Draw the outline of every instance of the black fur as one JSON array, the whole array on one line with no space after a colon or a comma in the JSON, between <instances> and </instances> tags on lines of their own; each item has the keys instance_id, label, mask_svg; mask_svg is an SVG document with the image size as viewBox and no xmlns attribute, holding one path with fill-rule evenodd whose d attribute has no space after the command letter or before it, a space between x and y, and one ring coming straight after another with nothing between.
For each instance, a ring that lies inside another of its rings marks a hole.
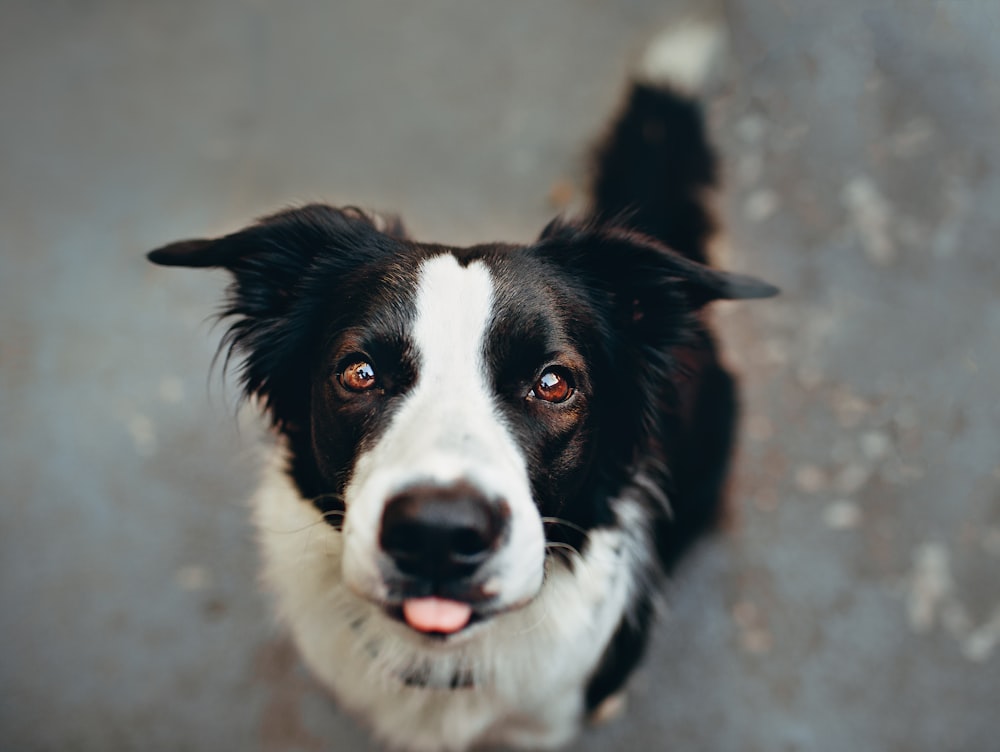
<instances>
[{"instance_id":1,"label":"black fur","mask_svg":"<svg viewBox=\"0 0 1000 752\"><path fill-rule=\"evenodd\" d=\"M656 530L659 571L650 574L655 581L672 572L686 551L718 521L738 410L734 381L719 360L714 342L699 315L700 306L712 297L696 292L688 297L692 305L683 311L687 318L673 329L654 317L654 331L675 331L675 341L659 341L650 354L661 378L645 396L654 414L649 415L647 441L661 453L660 481L669 492L669 510L657 505ZM716 159L708 140L699 104L670 90L635 85L630 92L625 107L596 154L591 221L596 225L622 226L644 234L699 264L708 264L707 244L715 227L705 195L716 184ZM620 688L645 652L651 620L652 603L647 596L623 619L586 691L586 704L592 710ZM775 293L775 289L752 290L755 281L749 281L748 298Z\"/></svg>"},{"instance_id":2,"label":"black fur","mask_svg":"<svg viewBox=\"0 0 1000 752\"><path fill-rule=\"evenodd\" d=\"M592 214L598 223L616 223L624 216L628 226L658 240L686 257L704 264L708 262L705 245L715 225L704 200L706 191L716 184L717 162L705 132L702 113L697 102L667 89L637 84L630 91L621 115L596 153Z\"/></svg>"},{"instance_id":3,"label":"black fur","mask_svg":"<svg viewBox=\"0 0 1000 752\"><path fill-rule=\"evenodd\" d=\"M635 85L620 118L598 153L593 207L581 221L555 221L529 246L485 245L460 250L408 241L397 221L381 231L375 219L357 210L313 205L277 214L222 239L179 242L149 254L153 262L166 265L227 268L234 278L223 315L234 320L224 339L223 352L241 357L244 394L258 398L291 447L290 474L301 491L337 526L344 510L340 500L357 455L376 438L417 376L407 332L419 261L436 254L453 253L463 264L480 259L490 268L496 289L495 312L486 350L496 402L527 460L535 500L545 520L548 541L584 550L590 530L615 523L609 501L626 493L642 502L654 524L658 558L643 576L650 587L672 571L681 556L717 519L736 415L734 382L719 361L700 311L713 299L767 297L777 290L755 279L710 269L704 262L712 224L703 194L714 182L715 163L696 103L668 91ZM590 709L621 687L643 653L653 610L648 592L632 605L585 691ZM577 390L577 397L563 405L527 402L524 395L556 356ZM361 396L346 394L338 384L338 371L361 356L379 362L379 388Z\"/></svg>"}]
</instances>

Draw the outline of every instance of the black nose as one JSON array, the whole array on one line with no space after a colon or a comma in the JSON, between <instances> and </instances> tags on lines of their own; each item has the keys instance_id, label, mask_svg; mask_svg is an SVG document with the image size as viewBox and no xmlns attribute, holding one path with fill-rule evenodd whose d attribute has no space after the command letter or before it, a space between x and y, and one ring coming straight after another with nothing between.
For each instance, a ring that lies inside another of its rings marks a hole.
<instances>
[{"instance_id":1,"label":"black nose","mask_svg":"<svg viewBox=\"0 0 1000 752\"><path fill-rule=\"evenodd\" d=\"M402 573L438 583L469 577L500 543L506 527L508 512L505 503L489 501L467 484L446 487L415 487L393 497L387 503L382 520L380 544Z\"/></svg>"}]
</instances>

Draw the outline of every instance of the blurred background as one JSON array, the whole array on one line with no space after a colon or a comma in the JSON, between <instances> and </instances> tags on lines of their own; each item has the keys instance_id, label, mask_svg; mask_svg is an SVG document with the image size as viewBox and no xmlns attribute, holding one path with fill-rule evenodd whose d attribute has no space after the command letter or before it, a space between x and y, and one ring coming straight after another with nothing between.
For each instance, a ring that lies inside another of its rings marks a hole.
<instances>
[{"instance_id":1,"label":"blurred background","mask_svg":"<svg viewBox=\"0 0 1000 752\"><path fill-rule=\"evenodd\" d=\"M0 750L371 750L365 735L327 701L275 626L255 582L256 559L246 508L261 429L209 365L222 329L209 324L226 278L218 273L153 268L142 254L170 240L230 231L262 213L308 199L400 211L418 239L461 244L492 240L529 241L552 215L581 199L587 149L621 96L626 76L648 42L690 9L664 0L508 2L239 2L232 0L5 2L0 29ZM699 550L669 589L668 608L623 720L585 735L574 750L1000 750L1000 195L1000 5L993 0L865 1L730 0L712 9L728 22L733 42L724 74L708 95L707 112L727 173L720 208L729 229L718 260L778 283L785 293L774 301L718 307L729 360L742 372L746 409L728 529Z\"/></svg>"}]
</instances>

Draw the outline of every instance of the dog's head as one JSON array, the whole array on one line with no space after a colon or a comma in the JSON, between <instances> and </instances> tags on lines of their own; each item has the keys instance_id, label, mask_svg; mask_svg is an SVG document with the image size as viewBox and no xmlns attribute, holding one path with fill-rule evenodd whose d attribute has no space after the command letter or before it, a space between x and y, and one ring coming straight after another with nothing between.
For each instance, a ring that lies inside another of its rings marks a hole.
<instances>
[{"instance_id":1,"label":"dog's head","mask_svg":"<svg viewBox=\"0 0 1000 752\"><path fill-rule=\"evenodd\" d=\"M304 497L313 500L343 537L343 577L350 588L418 631L449 634L529 602L541 588L547 554L571 545L575 534L609 522L608 500L655 433L677 366L672 353L698 336L698 310L713 299L763 297L776 291L760 281L699 266L647 238L612 229L553 223L532 246L484 245L461 249L411 242L397 225L384 228L363 212L311 206L275 215L221 239L179 242L150 253L150 260L163 265L226 268L234 277L225 314L235 318L225 342L241 358L245 394L259 398L294 450L292 473Z\"/></svg>"}]
</instances>

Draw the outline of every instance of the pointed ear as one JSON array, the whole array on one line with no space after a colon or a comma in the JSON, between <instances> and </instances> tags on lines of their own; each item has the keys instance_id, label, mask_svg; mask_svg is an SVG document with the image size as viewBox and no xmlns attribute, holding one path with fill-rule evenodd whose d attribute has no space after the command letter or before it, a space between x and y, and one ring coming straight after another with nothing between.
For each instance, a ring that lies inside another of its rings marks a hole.
<instances>
[{"instance_id":1,"label":"pointed ear","mask_svg":"<svg viewBox=\"0 0 1000 752\"><path fill-rule=\"evenodd\" d=\"M666 250L670 261L664 260L665 266L675 266L680 283L687 288L693 302L699 306L721 299L733 300L770 298L778 295L781 291L776 286L749 275L712 268L691 260L665 249L657 249L661 254Z\"/></svg>"},{"instance_id":2,"label":"pointed ear","mask_svg":"<svg viewBox=\"0 0 1000 752\"><path fill-rule=\"evenodd\" d=\"M234 353L245 357L240 371L245 394L261 396L277 424L286 425L301 422L309 389L300 382L307 370L308 350L319 326L316 309L328 303L332 288L359 266L390 254L399 242L377 228L374 218L355 209L338 209L321 205L312 205L269 216L242 230L217 239L199 239L176 242L148 253L149 260L158 265L224 268L234 275L220 317L234 319L220 346L227 362Z\"/></svg>"},{"instance_id":3,"label":"pointed ear","mask_svg":"<svg viewBox=\"0 0 1000 752\"><path fill-rule=\"evenodd\" d=\"M149 252L146 257L155 264L165 266L202 267L227 267L239 253L237 249L241 244L239 236L242 232L217 239L196 239L175 242Z\"/></svg>"},{"instance_id":4,"label":"pointed ear","mask_svg":"<svg viewBox=\"0 0 1000 752\"><path fill-rule=\"evenodd\" d=\"M696 309L718 299L750 299L771 297L780 293L778 288L752 276L716 269L689 259L646 236L614 228L588 227L556 220L546 227L540 238L544 246L552 245L549 255L580 268L613 287L611 291L625 298L630 298L641 308L655 305L657 299L670 297L678 291L683 292L690 306Z\"/></svg>"},{"instance_id":5,"label":"pointed ear","mask_svg":"<svg viewBox=\"0 0 1000 752\"><path fill-rule=\"evenodd\" d=\"M197 268L220 267L236 271L242 266L253 265L252 259L262 260L280 250L297 257L304 258L344 241L349 242L358 235L370 232L404 240L406 232L399 218L391 215L384 216L367 213L352 207L340 209L318 204L314 204L264 217L253 225L238 232L216 239L194 239L175 242L149 252L146 257L153 263L164 266L177 266Z\"/></svg>"},{"instance_id":6,"label":"pointed ear","mask_svg":"<svg viewBox=\"0 0 1000 752\"><path fill-rule=\"evenodd\" d=\"M147 253L149 260L157 265L199 268L225 268L234 275L234 283L230 290L228 314L252 317L275 316L299 295L317 269L334 276L358 264L378 256L393 242L393 238L377 229L375 217L353 208L340 209L318 204L290 210L266 217L244 229L217 239L195 239L176 242Z\"/></svg>"},{"instance_id":7,"label":"pointed ear","mask_svg":"<svg viewBox=\"0 0 1000 752\"><path fill-rule=\"evenodd\" d=\"M235 233L217 239L194 239L175 242L149 252L146 257L155 264L166 266L202 267L223 267L235 272L294 258L302 260L327 251L335 251L340 244L354 245L363 234L380 235L376 222L377 218L354 208L339 209L324 205L313 204L264 217L254 224ZM395 219L391 227L401 227Z\"/></svg>"}]
</instances>

